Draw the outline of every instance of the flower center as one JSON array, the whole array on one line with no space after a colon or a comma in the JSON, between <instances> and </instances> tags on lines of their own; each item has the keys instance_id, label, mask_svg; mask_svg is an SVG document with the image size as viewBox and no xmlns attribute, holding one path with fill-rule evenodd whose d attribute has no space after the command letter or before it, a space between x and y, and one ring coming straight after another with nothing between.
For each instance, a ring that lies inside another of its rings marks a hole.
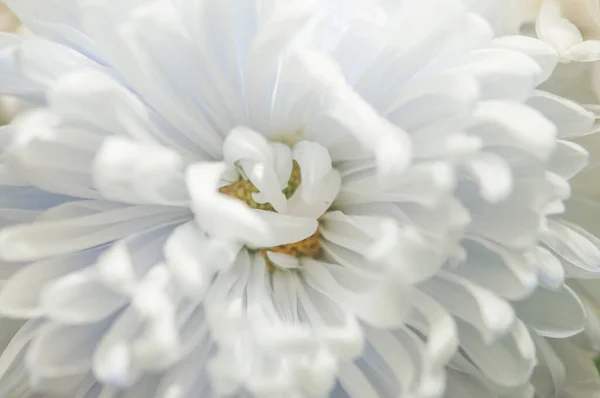
<instances>
[{"instance_id":1,"label":"flower center","mask_svg":"<svg viewBox=\"0 0 600 398\"><path fill-rule=\"evenodd\" d=\"M244 202L252 208L267 211L275 211L270 203L263 203L261 204L254 201L253 196L254 193L258 193L259 191L249 180L241 179L233 183L219 188L219 192L223 194L240 200ZM286 188L282 190L287 199L291 198L301 183L301 177L300 168L297 162L293 161L292 171Z\"/></svg>"},{"instance_id":2,"label":"flower center","mask_svg":"<svg viewBox=\"0 0 600 398\"><path fill-rule=\"evenodd\" d=\"M303 240L297 242L266 248L259 249L264 255L268 251L290 255L296 257L311 257L315 258L319 256L322 250L319 241L320 232L318 228L314 234ZM249 180L241 179L240 180L220 188L219 192L223 194L240 200L244 202L252 208L267 211L275 211L270 203L257 203L253 198L253 194L260 192ZM289 200L301 184L301 176L299 164L294 160L292 171L287 186L281 191ZM267 258L267 263L271 271L275 267Z\"/></svg>"}]
</instances>

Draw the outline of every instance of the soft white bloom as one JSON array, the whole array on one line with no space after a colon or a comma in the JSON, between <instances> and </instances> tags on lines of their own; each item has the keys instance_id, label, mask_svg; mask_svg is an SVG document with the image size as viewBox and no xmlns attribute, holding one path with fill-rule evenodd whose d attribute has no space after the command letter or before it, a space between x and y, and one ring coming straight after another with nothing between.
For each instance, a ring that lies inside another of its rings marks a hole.
<instances>
[{"instance_id":1,"label":"soft white bloom","mask_svg":"<svg viewBox=\"0 0 600 398\"><path fill-rule=\"evenodd\" d=\"M498 33L505 34L514 34L519 32L541 39L555 48L559 55L559 64L555 71L543 87L547 91L555 92L584 104L598 104L600 96L600 2L596 0L501 0L464 0L478 4L478 11L495 26ZM597 106L593 111L598 112Z\"/></svg>"},{"instance_id":2,"label":"soft white bloom","mask_svg":"<svg viewBox=\"0 0 600 398\"><path fill-rule=\"evenodd\" d=\"M538 397L583 398L596 397L600 396L600 377L594 360L600 350L600 328L598 292L600 281L595 279L589 280L570 281L569 285L575 290L586 307L586 330L568 339L538 339L538 354L540 362L535 371L533 379Z\"/></svg>"},{"instance_id":3,"label":"soft white bloom","mask_svg":"<svg viewBox=\"0 0 600 398\"><path fill-rule=\"evenodd\" d=\"M580 102L600 118L600 62L600 2L596 0L545 0L535 2L529 17L535 21L535 29L537 37L553 45L559 53L561 62L544 88Z\"/></svg>"},{"instance_id":4,"label":"soft white bloom","mask_svg":"<svg viewBox=\"0 0 600 398\"><path fill-rule=\"evenodd\" d=\"M600 264L574 253L569 263L560 263L574 227L555 219L569 193L568 180L586 165L587 152L563 139L589 133L595 116L562 97L535 90L553 71L558 56L552 46L531 38L513 36L496 39L490 26L458 0L366 1L144 0L9 0L9 5L39 38L0 37L0 91L45 103L2 130L0 255L3 260L0 314L7 318L0 340L9 343L0 358L0 391L10 397L39 392L68 397L207 397L211 396L308 397L434 397L443 395L448 369L448 397L476 396L479 383L496 392L525 392L537 361L535 341L539 336L563 338L580 333L586 320L582 303L564 283L565 274L598 273Z\"/></svg>"},{"instance_id":5,"label":"soft white bloom","mask_svg":"<svg viewBox=\"0 0 600 398\"><path fill-rule=\"evenodd\" d=\"M475 3L477 11L483 14L493 24L498 34L514 34L521 30L525 33L534 35L553 46L557 50L561 62L587 62L600 60L600 2L596 0L512 0L505 1L491 0L464 0L468 3Z\"/></svg>"},{"instance_id":6,"label":"soft white bloom","mask_svg":"<svg viewBox=\"0 0 600 398\"><path fill-rule=\"evenodd\" d=\"M566 61L585 62L600 60L600 2L596 0L535 0L530 2L529 16L535 20L536 33L539 38L553 45L557 50L562 60Z\"/></svg>"},{"instance_id":7,"label":"soft white bloom","mask_svg":"<svg viewBox=\"0 0 600 398\"><path fill-rule=\"evenodd\" d=\"M534 378L539 397L587 398L600 396L600 375L594 361L600 351L600 283L595 272L578 272L567 284L575 291L585 307L586 319L584 331L568 339L548 339L539 342L539 350L540 364L537 368ZM579 224L582 228L570 231L571 243L570 247L565 246L563 261L570 262L574 255L592 265L598 264L600 260L599 241L591 235L600 236L600 192L598 188L598 133L579 138L578 142L591 151L592 161L587 169L571 181L572 189L572 197L566 204L566 211L563 218L566 222Z\"/></svg>"}]
</instances>

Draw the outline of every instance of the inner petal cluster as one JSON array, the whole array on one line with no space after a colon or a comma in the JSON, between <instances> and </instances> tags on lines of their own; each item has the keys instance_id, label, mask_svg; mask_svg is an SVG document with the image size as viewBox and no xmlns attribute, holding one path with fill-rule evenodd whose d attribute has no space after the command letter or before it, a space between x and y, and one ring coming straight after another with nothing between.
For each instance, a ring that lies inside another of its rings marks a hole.
<instances>
[{"instance_id":1,"label":"inner petal cluster","mask_svg":"<svg viewBox=\"0 0 600 398\"><path fill-rule=\"evenodd\" d=\"M300 241L266 248L259 248L259 250L265 257L268 266L271 271L277 267L268 259L267 253L272 252L284 254L296 257L307 257L316 258L321 255L322 249L319 239L320 235L320 231L318 227L314 234ZM253 196L261 191L249 180L243 177L239 180L224 186L219 189L220 193L240 200L247 204L250 208L266 211L277 212L269 202L262 203L258 203ZM300 166L297 161L293 160L293 166L287 186L282 191L288 201L296 193L302 182Z\"/></svg>"},{"instance_id":2,"label":"inner petal cluster","mask_svg":"<svg viewBox=\"0 0 600 398\"><path fill-rule=\"evenodd\" d=\"M267 211L276 211L270 203L257 203L254 199L252 194L259 193L259 190L253 185L251 181L242 178L242 179L220 188L219 192L228 196L233 197L242 201L252 208ZM287 200L291 198L301 184L301 177L300 168L297 162L293 160L293 165L292 170L288 184L282 191Z\"/></svg>"}]
</instances>

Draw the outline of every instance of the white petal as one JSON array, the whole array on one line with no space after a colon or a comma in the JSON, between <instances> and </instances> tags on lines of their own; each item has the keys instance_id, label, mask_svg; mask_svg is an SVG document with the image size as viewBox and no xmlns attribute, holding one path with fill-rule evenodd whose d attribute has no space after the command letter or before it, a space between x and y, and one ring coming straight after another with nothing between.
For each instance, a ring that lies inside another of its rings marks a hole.
<instances>
[{"instance_id":1,"label":"white petal","mask_svg":"<svg viewBox=\"0 0 600 398\"><path fill-rule=\"evenodd\" d=\"M293 256L282 253L273 252L271 251L267 251L266 254L269 260L275 265L282 268L287 269L296 269L300 267L300 263L298 258Z\"/></svg>"},{"instance_id":2,"label":"white petal","mask_svg":"<svg viewBox=\"0 0 600 398\"><path fill-rule=\"evenodd\" d=\"M40 319L33 319L28 321L19 329L10 342L4 349L0 357L0 376L5 377L7 374L22 357L31 340L38 336L47 321Z\"/></svg>"},{"instance_id":3,"label":"white petal","mask_svg":"<svg viewBox=\"0 0 600 398\"><path fill-rule=\"evenodd\" d=\"M388 119L404 129L411 132L432 124L441 121L447 126L455 116L466 117L479 96L479 90L477 82L474 78L461 74L451 75L430 76L410 82L399 92L394 96L394 100L384 112ZM415 150L423 151L424 149L415 146Z\"/></svg>"},{"instance_id":4,"label":"white petal","mask_svg":"<svg viewBox=\"0 0 600 398\"><path fill-rule=\"evenodd\" d=\"M369 291L358 293L346 290L338 283L330 272L317 261L306 258L302 262L308 284L338 303L342 307L354 312L362 320L376 327L383 327L398 326L404 323L407 309L407 297L410 293L409 289L400 285L397 281L384 278Z\"/></svg>"},{"instance_id":5,"label":"white petal","mask_svg":"<svg viewBox=\"0 0 600 398\"><path fill-rule=\"evenodd\" d=\"M536 32L538 37L551 44L561 52L570 47L582 41L582 35L575 25L561 15L561 7L559 1L555 0L543 1L536 23Z\"/></svg>"},{"instance_id":6,"label":"white petal","mask_svg":"<svg viewBox=\"0 0 600 398\"><path fill-rule=\"evenodd\" d=\"M455 370L450 368L448 372L446 395L449 398L472 398L483 397L490 393L488 386L482 383L475 377L471 374Z\"/></svg>"},{"instance_id":7,"label":"white petal","mask_svg":"<svg viewBox=\"0 0 600 398\"><path fill-rule=\"evenodd\" d=\"M451 165L444 162L422 162L410 168L401 178L391 178L378 184L372 174L361 173L354 178L345 179L339 194L336 200L336 204L342 207L346 204L355 204L375 202L415 202L426 207L434 207L439 205L442 199L446 199L455 186L456 178L454 169Z\"/></svg>"},{"instance_id":8,"label":"white petal","mask_svg":"<svg viewBox=\"0 0 600 398\"><path fill-rule=\"evenodd\" d=\"M224 159L229 165L234 166L241 160L250 160L271 165L273 162L273 152L266 138L257 132L247 127L239 126L231 130L228 135L223 144L223 153Z\"/></svg>"},{"instance_id":9,"label":"white petal","mask_svg":"<svg viewBox=\"0 0 600 398\"><path fill-rule=\"evenodd\" d=\"M253 244L256 247L271 247L286 244L295 243L304 240L313 234L317 229L319 225L318 221L314 218L302 217L297 217L268 211L254 210L254 214L266 225L270 232L268 236L255 236Z\"/></svg>"},{"instance_id":10,"label":"white petal","mask_svg":"<svg viewBox=\"0 0 600 398\"><path fill-rule=\"evenodd\" d=\"M211 240L198 228L194 222L189 222L176 229L166 242L164 249L168 267L172 270L174 278L178 280L186 294L192 297L202 297L210 285L214 273L221 269L227 269L235 259L240 246L235 244Z\"/></svg>"},{"instance_id":11,"label":"white petal","mask_svg":"<svg viewBox=\"0 0 600 398\"><path fill-rule=\"evenodd\" d=\"M374 388L369 380L365 375L354 363L346 363L341 365L339 373L339 382L350 398L376 398L381 397Z\"/></svg>"},{"instance_id":12,"label":"white petal","mask_svg":"<svg viewBox=\"0 0 600 398\"><path fill-rule=\"evenodd\" d=\"M551 345L553 350L556 352L564 366L567 375L567 379L566 383L563 387L562 391L574 398L582 398L593 397L597 392L600 387L600 381L597 368L594 362L595 356L587 350L583 350L571 343L570 339L549 339L547 340Z\"/></svg>"},{"instance_id":13,"label":"white petal","mask_svg":"<svg viewBox=\"0 0 600 398\"><path fill-rule=\"evenodd\" d=\"M600 263L600 241L590 234L576 225L562 221L549 220L547 229L541 237L541 241L559 256L568 262L583 270L595 272L598 272Z\"/></svg>"},{"instance_id":14,"label":"white petal","mask_svg":"<svg viewBox=\"0 0 600 398\"><path fill-rule=\"evenodd\" d=\"M593 113L588 111L575 102L547 92L538 90L527 100L527 104L538 110L547 118L556 125L558 137L562 138L582 136L590 133L594 124L595 118Z\"/></svg>"},{"instance_id":15,"label":"white petal","mask_svg":"<svg viewBox=\"0 0 600 398\"><path fill-rule=\"evenodd\" d=\"M192 202L192 208L202 229L216 237L254 244L259 247L261 242L273 238L265 220L260 217L258 213L239 200L219 194L217 190L225 165L217 163L199 163L188 167L186 179Z\"/></svg>"},{"instance_id":16,"label":"white petal","mask_svg":"<svg viewBox=\"0 0 600 398\"><path fill-rule=\"evenodd\" d=\"M457 268L456 273L492 291L498 295L510 300L517 300L528 296L537 286L538 281L535 267L530 256L520 253L488 240L470 238L462 243L467 252L466 261Z\"/></svg>"},{"instance_id":17,"label":"white petal","mask_svg":"<svg viewBox=\"0 0 600 398\"><path fill-rule=\"evenodd\" d=\"M537 63L529 57L516 51L500 48L485 48L471 52L470 56L466 58L462 57L458 66L450 70L451 73L467 73L476 77L480 85L481 99L514 99L521 100L527 98L540 79L542 72Z\"/></svg>"},{"instance_id":18,"label":"white petal","mask_svg":"<svg viewBox=\"0 0 600 398\"><path fill-rule=\"evenodd\" d=\"M131 359L128 351L128 347L123 343L113 346L110 352L106 353L102 358L102 362L98 364L94 364L94 372L100 380L114 385L126 387L134 382L134 377L140 377L136 374L131 376L125 373L129 371ZM96 356L101 355L97 353Z\"/></svg>"},{"instance_id":19,"label":"white petal","mask_svg":"<svg viewBox=\"0 0 600 398\"><path fill-rule=\"evenodd\" d=\"M325 177L332 171L331 158L326 148L317 143L305 141L302 141L295 144L292 152L294 160L297 161L300 168L302 192L301 195L303 200L308 204L312 204L317 200L319 193L323 188Z\"/></svg>"},{"instance_id":20,"label":"white petal","mask_svg":"<svg viewBox=\"0 0 600 398\"><path fill-rule=\"evenodd\" d=\"M270 164L264 163L260 163L243 160L239 162L248 178L252 183L260 192L253 194L253 199L259 203L269 202L277 212L284 213L287 211L287 200L280 188L276 172Z\"/></svg>"},{"instance_id":21,"label":"white petal","mask_svg":"<svg viewBox=\"0 0 600 398\"><path fill-rule=\"evenodd\" d=\"M24 267L10 279L0 293L0 313L18 318L25 317L37 317L43 315L43 309L39 295L46 286L54 280L73 272L86 268L93 264L103 249L95 249L89 251L79 252L75 254L67 256L60 256L48 260L40 261Z\"/></svg>"},{"instance_id":22,"label":"white petal","mask_svg":"<svg viewBox=\"0 0 600 398\"><path fill-rule=\"evenodd\" d=\"M539 113L525 106L514 102L498 101L485 101L479 103L474 115L475 124L470 131L483 139L485 145L508 145L523 149L540 158L546 158L554 148L556 133L556 127ZM537 134L530 134L533 130Z\"/></svg>"},{"instance_id":23,"label":"white petal","mask_svg":"<svg viewBox=\"0 0 600 398\"><path fill-rule=\"evenodd\" d=\"M545 285L547 287L551 289L557 289L561 287L564 282L565 276L565 272L561 262L551 253L547 250L541 247L537 247L536 251L537 253L537 260L538 274L541 280Z\"/></svg>"},{"instance_id":24,"label":"white petal","mask_svg":"<svg viewBox=\"0 0 600 398\"><path fill-rule=\"evenodd\" d=\"M52 111L64 119L90 127L107 133L129 137L146 144L157 143L157 137L159 133L155 131L155 127L149 122L149 111L143 103L131 92L127 90L119 83L106 74L93 69L84 69L75 73L67 75L53 84L48 96L48 101ZM111 104L110 108L106 104Z\"/></svg>"},{"instance_id":25,"label":"white petal","mask_svg":"<svg viewBox=\"0 0 600 398\"><path fill-rule=\"evenodd\" d=\"M292 156L292 152L289 146L281 143L274 142L270 144L273 152L273 166L278 178L279 184L281 190L285 189L288 185L291 174L293 167Z\"/></svg>"},{"instance_id":26,"label":"white petal","mask_svg":"<svg viewBox=\"0 0 600 398\"><path fill-rule=\"evenodd\" d=\"M151 109L156 110L154 114L169 131L171 137L163 137L173 141L177 140L189 153L199 155L202 160L221 158L223 135L234 126L230 117L222 117L223 108L207 101L203 95L208 92L215 92L206 88L212 86L203 67L206 63L201 60L198 47L191 42L189 35L185 33L177 14L176 8L170 3L159 2L148 4L135 2L127 6L136 9L125 16L123 12L123 6L117 7L94 1L90 1L80 7L86 30L96 42L111 63L145 101ZM219 92L211 98L218 103L222 93ZM206 115L208 107L214 117L209 121ZM187 84L183 85L179 84L182 78L187 80ZM233 97L231 104L240 98ZM197 75L193 80L185 78ZM119 27L117 35L115 26ZM207 85L199 84L200 80ZM114 28L108 30L107 25Z\"/></svg>"},{"instance_id":27,"label":"white petal","mask_svg":"<svg viewBox=\"0 0 600 398\"><path fill-rule=\"evenodd\" d=\"M535 346L527 329L521 321L517 320L508 334L494 344L487 344L476 331L469 326L461 322L457 323L461 340L461 347L468 355L470 359L481 371L488 378L496 384L509 387L520 385L528 380L536 363L535 352Z\"/></svg>"},{"instance_id":28,"label":"white petal","mask_svg":"<svg viewBox=\"0 0 600 398\"><path fill-rule=\"evenodd\" d=\"M445 306L447 310L455 316L467 322L477 329L484 341L490 342L510 328L515 318L514 312L509 303L487 290L470 281L442 271L438 277L425 282L422 289L430 296Z\"/></svg>"},{"instance_id":29,"label":"white petal","mask_svg":"<svg viewBox=\"0 0 600 398\"><path fill-rule=\"evenodd\" d=\"M126 298L116 293L100 283L96 269L88 269L72 273L48 284L42 292L40 300L45 316L62 323L72 325L93 323L98 322L115 313L127 303Z\"/></svg>"},{"instance_id":30,"label":"white petal","mask_svg":"<svg viewBox=\"0 0 600 398\"><path fill-rule=\"evenodd\" d=\"M416 229L411 227L399 228L395 222L386 220L381 225L380 234L372 245L363 254L371 264L381 264L386 267L385 272L389 272L390 276L395 275L410 284L415 284L428 279L437 273L452 252L449 246L453 246L453 242L439 241L431 241ZM419 264L419 267L414 267L414 264Z\"/></svg>"},{"instance_id":31,"label":"white petal","mask_svg":"<svg viewBox=\"0 0 600 398\"><path fill-rule=\"evenodd\" d=\"M321 226L320 231L323 237L328 241L361 254L365 253L373 243L374 239L354 218L350 217L339 211L333 211L324 214L321 220ZM367 219L367 221L377 225L380 227L382 220L381 218Z\"/></svg>"},{"instance_id":32,"label":"white petal","mask_svg":"<svg viewBox=\"0 0 600 398\"><path fill-rule=\"evenodd\" d=\"M366 331L366 338L369 344L364 355L366 363L372 366L373 370L377 369L381 374L385 374L397 383L400 391L399 396L403 396L411 389L413 384L420 375L417 368L419 364L412 361L409 352L411 347L405 347L402 341L396 338L391 332L367 328ZM370 360L369 355L370 350L375 351L379 357L379 361Z\"/></svg>"},{"instance_id":33,"label":"white petal","mask_svg":"<svg viewBox=\"0 0 600 398\"><path fill-rule=\"evenodd\" d=\"M9 85L10 79L1 83L9 86L2 91L7 94L28 94L37 93L41 94L52 84L60 78L80 69L92 68L102 70L104 68L76 50L41 38L30 38L22 43L14 52L12 56L15 70L20 82L24 77L23 84Z\"/></svg>"},{"instance_id":34,"label":"white petal","mask_svg":"<svg viewBox=\"0 0 600 398\"><path fill-rule=\"evenodd\" d=\"M568 286L564 286L559 290L553 291L544 288L538 289L529 297L523 300L515 302L514 306L520 318L526 320L529 326L542 336L553 338L564 338L572 336L582 331L584 327L585 317L585 313L583 305L574 292Z\"/></svg>"},{"instance_id":35,"label":"white petal","mask_svg":"<svg viewBox=\"0 0 600 398\"><path fill-rule=\"evenodd\" d=\"M536 350L538 354L538 359L539 363L532 377L532 382L536 387L539 394L544 394L541 396L556 396L563 390L566 377L565 367L561 360L546 339L534 334L532 336L536 344Z\"/></svg>"},{"instance_id":36,"label":"white petal","mask_svg":"<svg viewBox=\"0 0 600 398\"><path fill-rule=\"evenodd\" d=\"M342 182L338 170L331 170L327 176L325 176L321 184L321 189L318 193L313 203L309 204L304 201L302 193L304 188L302 183L292 197L288 201L288 214L296 216L318 218L324 214L331 206L336 198L340 190Z\"/></svg>"},{"instance_id":37,"label":"white petal","mask_svg":"<svg viewBox=\"0 0 600 398\"><path fill-rule=\"evenodd\" d=\"M31 184L51 192L83 198L99 199L100 195L91 187L90 170L94 152L100 144L101 136L95 133L81 129L75 129L63 126L59 118L47 109L35 109L18 116L11 124L12 138L11 145L5 150L3 159L17 175L26 180Z\"/></svg>"},{"instance_id":38,"label":"white petal","mask_svg":"<svg viewBox=\"0 0 600 398\"><path fill-rule=\"evenodd\" d=\"M557 174L563 178L568 180L575 176L587 166L589 158L589 154L582 146L568 141L558 140L557 143L556 148L551 157L548 167L550 171Z\"/></svg>"},{"instance_id":39,"label":"white petal","mask_svg":"<svg viewBox=\"0 0 600 398\"><path fill-rule=\"evenodd\" d=\"M129 207L108 202L84 201L74 201L51 209L38 218L35 223L16 226L2 231L0 235L0 252L2 257L13 260L33 260L49 256L73 252L101 245L131 234L151 227L175 224L188 217L171 209L148 206L133 206Z\"/></svg>"},{"instance_id":40,"label":"white petal","mask_svg":"<svg viewBox=\"0 0 600 398\"><path fill-rule=\"evenodd\" d=\"M480 187L480 192L485 199L493 203L498 202L506 198L510 193L512 189L512 174L509 164L502 158L493 154L482 152L471 156L465 161L464 165L470 174L473 175Z\"/></svg>"},{"instance_id":41,"label":"white petal","mask_svg":"<svg viewBox=\"0 0 600 398\"><path fill-rule=\"evenodd\" d=\"M45 37L53 41L76 49L83 54L87 55L92 59L97 59L98 55L95 50L95 46L92 40L81 33L80 19L73 7L73 2L57 1L51 1L40 4L35 0L14 1L8 0L7 3L15 14L19 16L20 21L28 25L27 29L39 36Z\"/></svg>"},{"instance_id":42,"label":"white petal","mask_svg":"<svg viewBox=\"0 0 600 398\"><path fill-rule=\"evenodd\" d=\"M579 62L591 62L600 60L600 40L585 40L580 43L578 43L569 48L565 51L560 54L565 59L572 61Z\"/></svg>"},{"instance_id":43,"label":"white petal","mask_svg":"<svg viewBox=\"0 0 600 398\"><path fill-rule=\"evenodd\" d=\"M163 378L157 390L156 395L171 398L181 398L186 396L186 394L208 394L209 386L209 382L205 374L199 374L199 369L203 369L209 358L210 345L207 341L205 344L201 345L190 355L181 362L172 368Z\"/></svg>"},{"instance_id":44,"label":"white petal","mask_svg":"<svg viewBox=\"0 0 600 398\"><path fill-rule=\"evenodd\" d=\"M317 134L322 131L331 130L336 134L346 135L350 139L355 139L366 149L372 153L375 157L379 171L382 177L387 176L398 176L402 174L411 162L412 156L412 144L406 132L387 121L362 99L352 92L343 92L334 100L326 111L324 117L311 127L313 133Z\"/></svg>"},{"instance_id":45,"label":"white petal","mask_svg":"<svg viewBox=\"0 0 600 398\"><path fill-rule=\"evenodd\" d=\"M98 342L110 324L106 321L102 323L83 326L62 326L58 324L50 324L40 330L40 333L33 341L27 355L27 361L36 378L53 378L79 374L84 375L91 370L93 352Z\"/></svg>"},{"instance_id":46,"label":"white petal","mask_svg":"<svg viewBox=\"0 0 600 398\"><path fill-rule=\"evenodd\" d=\"M136 203L158 204L176 206L188 206L189 200L185 185L183 167L183 160L179 154L165 147L153 145L144 145L119 136L105 140L94 161L93 176L95 186L104 197L108 199Z\"/></svg>"},{"instance_id":47,"label":"white petal","mask_svg":"<svg viewBox=\"0 0 600 398\"><path fill-rule=\"evenodd\" d=\"M558 54L550 45L543 41L525 36L503 36L492 41L491 46L499 48L507 48L521 52L535 60L542 70L538 83L540 83L548 79L552 73L558 61Z\"/></svg>"},{"instance_id":48,"label":"white petal","mask_svg":"<svg viewBox=\"0 0 600 398\"><path fill-rule=\"evenodd\" d=\"M416 328L422 333L427 336L426 347L426 357L424 360L428 367L436 368L445 366L446 363L457 350L459 342L455 323L450 314L444 309L443 304L437 302L430 297L419 291L414 291L414 300L415 311L421 316L411 316L411 318L407 323Z\"/></svg>"}]
</instances>

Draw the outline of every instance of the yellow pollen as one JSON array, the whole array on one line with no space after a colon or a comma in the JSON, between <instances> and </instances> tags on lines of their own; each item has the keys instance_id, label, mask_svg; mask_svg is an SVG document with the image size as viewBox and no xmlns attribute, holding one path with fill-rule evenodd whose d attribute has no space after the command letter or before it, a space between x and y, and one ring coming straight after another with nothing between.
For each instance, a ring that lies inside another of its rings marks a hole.
<instances>
[{"instance_id":1,"label":"yellow pollen","mask_svg":"<svg viewBox=\"0 0 600 398\"><path fill-rule=\"evenodd\" d=\"M318 228L314 234L303 240L298 242L260 249L266 259L266 252L269 251L291 255L297 257L316 257L320 256L322 249L319 240L320 232ZM267 211L275 211L269 203L259 204L254 201L252 194L260 191L248 180L242 179L219 189L220 193L240 200L244 202L252 208ZM301 183L300 167L296 161L294 161L292 171L286 188L282 190L287 199L293 195ZM271 271L276 267L267 259L267 265Z\"/></svg>"}]
</instances>

